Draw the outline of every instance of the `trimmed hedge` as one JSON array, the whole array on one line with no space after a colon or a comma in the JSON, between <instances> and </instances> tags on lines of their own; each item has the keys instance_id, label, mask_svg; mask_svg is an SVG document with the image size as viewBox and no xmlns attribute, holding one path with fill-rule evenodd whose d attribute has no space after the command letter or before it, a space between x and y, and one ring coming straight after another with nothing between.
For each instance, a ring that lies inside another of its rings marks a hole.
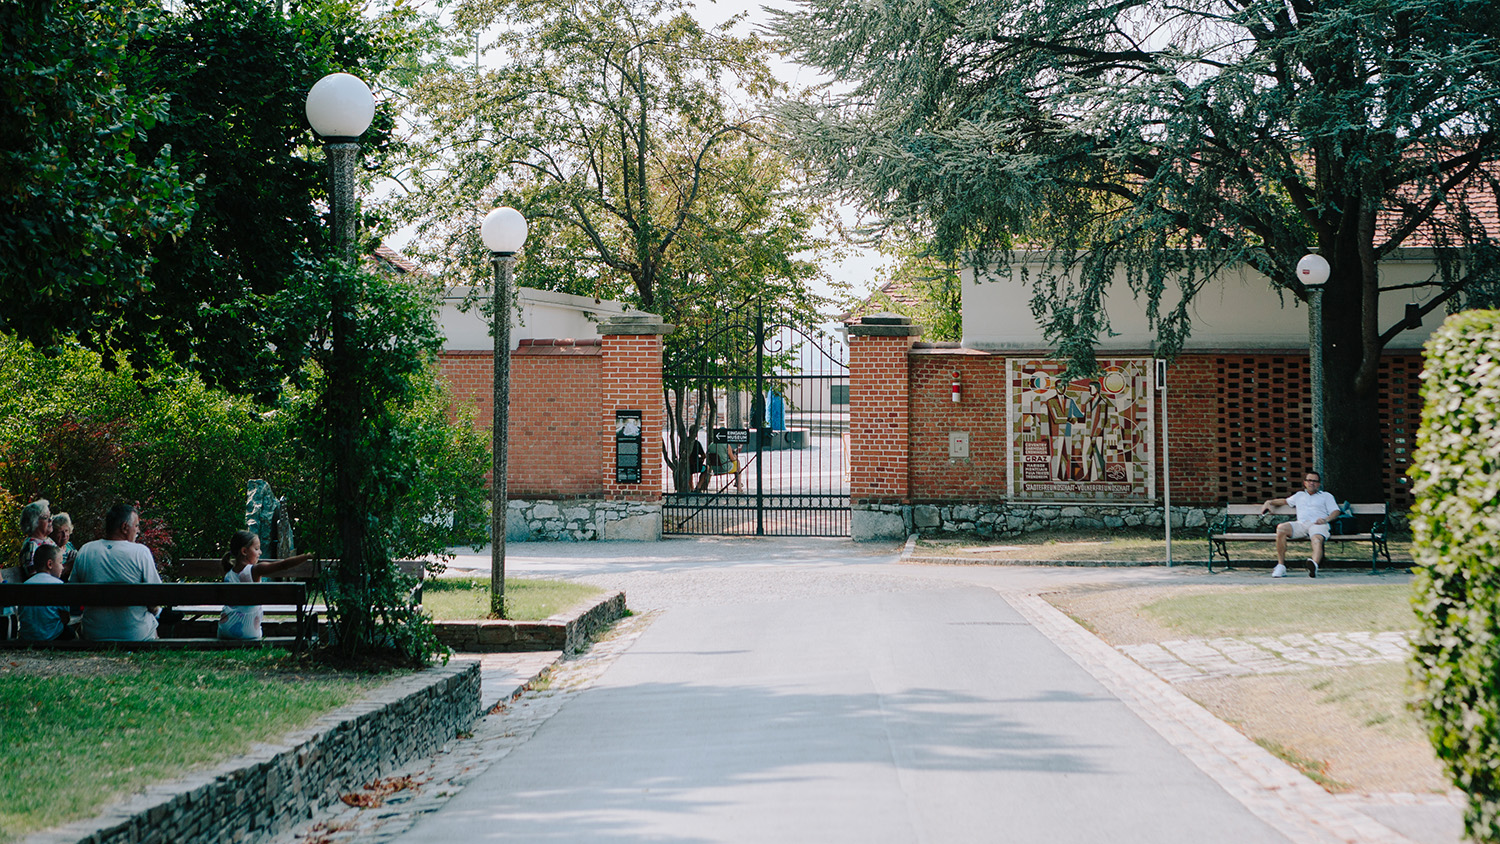
<instances>
[{"instance_id":1,"label":"trimmed hedge","mask_svg":"<svg viewBox=\"0 0 1500 844\"><path fill-rule=\"evenodd\" d=\"M1470 797L1465 819L1468 834L1475 842L1500 842L1500 634L1500 486L1500 311L1472 311L1453 316L1428 340L1422 390L1425 404L1412 476L1416 501L1412 521L1416 562L1413 603L1421 625L1414 643L1416 707L1425 720L1436 754L1457 786Z\"/></svg>"}]
</instances>

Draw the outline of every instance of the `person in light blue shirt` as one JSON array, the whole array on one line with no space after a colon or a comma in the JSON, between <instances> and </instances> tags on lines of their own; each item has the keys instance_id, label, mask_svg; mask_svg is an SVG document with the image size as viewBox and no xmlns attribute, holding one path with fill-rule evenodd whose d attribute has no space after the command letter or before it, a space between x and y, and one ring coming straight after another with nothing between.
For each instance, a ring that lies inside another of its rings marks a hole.
<instances>
[{"instance_id":1,"label":"person in light blue shirt","mask_svg":"<svg viewBox=\"0 0 1500 844\"><path fill-rule=\"evenodd\" d=\"M46 641L75 638L75 632L69 625L71 615L68 606L26 606L19 608L20 639L27 641ZM32 560L32 575L25 581L25 585L38 584L62 584L63 558L63 549L54 545L37 547Z\"/></svg>"}]
</instances>

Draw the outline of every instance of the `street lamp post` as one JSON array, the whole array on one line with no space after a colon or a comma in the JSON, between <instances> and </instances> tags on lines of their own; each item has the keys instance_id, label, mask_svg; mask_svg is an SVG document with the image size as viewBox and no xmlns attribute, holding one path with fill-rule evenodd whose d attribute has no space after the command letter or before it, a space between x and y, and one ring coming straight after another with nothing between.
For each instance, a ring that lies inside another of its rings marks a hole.
<instances>
[{"instance_id":1,"label":"street lamp post","mask_svg":"<svg viewBox=\"0 0 1500 844\"><path fill-rule=\"evenodd\" d=\"M1322 312L1321 300L1323 287L1330 275L1330 266L1326 259L1316 254L1307 254L1297 264L1297 276L1308 292L1309 308L1309 342L1312 400L1313 446L1313 467L1322 479L1324 470L1325 436Z\"/></svg>"},{"instance_id":2,"label":"street lamp post","mask_svg":"<svg viewBox=\"0 0 1500 844\"><path fill-rule=\"evenodd\" d=\"M492 428L491 613L497 617L504 617L504 583L507 495L508 410L510 379L510 287L515 255L522 248L528 233L527 222L521 213L511 207L501 207L489 212L481 225L481 238L491 253L495 271L492 318L494 349L492 397Z\"/></svg>"},{"instance_id":3,"label":"street lamp post","mask_svg":"<svg viewBox=\"0 0 1500 844\"><path fill-rule=\"evenodd\" d=\"M356 586L364 574L366 532L357 494L355 445L358 407L352 375L354 316L347 285L339 283L333 292L331 306L332 356L328 386L335 482L334 516L341 546L339 581L346 587ZM347 73L334 73L320 79L307 94L306 114L311 125L324 142L330 173L330 207L335 257L347 266L354 265L356 249L357 207L354 186L359 147L358 139L369 126L374 116L374 97L365 82Z\"/></svg>"}]
</instances>

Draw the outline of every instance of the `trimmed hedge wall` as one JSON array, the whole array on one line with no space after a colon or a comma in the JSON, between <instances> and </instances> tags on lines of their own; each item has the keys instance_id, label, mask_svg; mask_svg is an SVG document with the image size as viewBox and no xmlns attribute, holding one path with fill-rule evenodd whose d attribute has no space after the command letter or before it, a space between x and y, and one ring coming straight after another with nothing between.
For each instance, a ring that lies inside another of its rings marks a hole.
<instances>
[{"instance_id":1,"label":"trimmed hedge wall","mask_svg":"<svg viewBox=\"0 0 1500 844\"><path fill-rule=\"evenodd\" d=\"M1416 504L1412 519L1416 562L1413 603L1421 624L1414 646L1417 710L1424 717L1436 753L1457 786L1470 797L1465 819L1468 834L1475 842L1500 842L1500 565L1500 376L1500 311L1471 311L1452 316L1427 343L1422 391L1425 405L1412 474Z\"/></svg>"}]
</instances>

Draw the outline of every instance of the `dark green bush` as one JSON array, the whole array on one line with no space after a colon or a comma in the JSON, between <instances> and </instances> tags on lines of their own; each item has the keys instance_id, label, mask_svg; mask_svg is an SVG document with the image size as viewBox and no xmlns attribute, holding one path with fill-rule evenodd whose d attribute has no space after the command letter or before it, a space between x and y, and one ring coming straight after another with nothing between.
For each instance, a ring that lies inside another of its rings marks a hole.
<instances>
[{"instance_id":1,"label":"dark green bush","mask_svg":"<svg viewBox=\"0 0 1500 844\"><path fill-rule=\"evenodd\" d=\"M110 362L72 343L44 353L9 336L0 336L0 484L9 499L0 503L11 514L24 501L47 497L54 511L67 511L75 518L75 546L99 537L104 510L120 499L138 503L159 541L152 550L183 557L217 556L230 532L242 527L246 479L291 474L290 425L247 400L206 388L197 377L174 367L142 374L123 361ZM6 548L17 540L17 530L5 531Z\"/></svg>"},{"instance_id":2,"label":"dark green bush","mask_svg":"<svg viewBox=\"0 0 1500 844\"><path fill-rule=\"evenodd\" d=\"M1427 342L1423 389L1425 406L1412 476L1416 501L1412 522L1416 562L1413 603L1421 625L1414 644L1417 708L1426 721L1434 749L1457 787L1470 797L1465 819L1468 835L1478 842L1500 842L1500 569L1495 562L1500 559L1500 311L1471 311L1451 317Z\"/></svg>"},{"instance_id":3,"label":"dark green bush","mask_svg":"<svg viewBox=\"0 0 1500 844\"><path fill-rule=\"evenodd\" d=\"M45 354L14 338L0 334L0 511L10 525L0 531L0 559L14 559L20 539L15 522L23 503L41 497L75 517L75 545L98 537L103 512L118 499L139 502L147 519L158 519L172 538L175 557L219 556L230 533L244 525L245 481L264 477L288 500L302 550L322 551L324 513L318 504L324 481L314 442L319 376L311 367L308 388L287 387L277 405L268 407L206 387L198 376L171 365L143 374L121 360L108 367L98 354L68 343ZM438 555L448 546L484 542L488 521L483 474L489 463L484 439L465 420L449 423L447 398L429 364L411 373L405 402L390 404L372 448L383 455L380 466L387 477L379 537L395 560Z\"/></svg>"}]
</instances>

